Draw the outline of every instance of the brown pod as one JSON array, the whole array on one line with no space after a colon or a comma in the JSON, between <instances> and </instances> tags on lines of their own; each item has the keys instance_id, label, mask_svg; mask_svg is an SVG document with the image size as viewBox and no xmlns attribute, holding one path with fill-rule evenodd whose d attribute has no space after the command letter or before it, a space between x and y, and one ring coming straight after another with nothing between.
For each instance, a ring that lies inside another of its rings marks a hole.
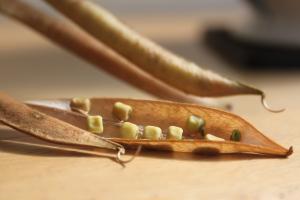
<instances>
[{"instance_id":1,"label":"brown pod","mask_svg":"<svg viewBox=\"0 0 300 200\"><path fill-rule=\"evenodd\" d=\"M242 153L268 155L286 157L292 153L292 147L287 149L279 145L268 138L243 119L236 115L223 111L199 106L191 104L178 103L162 101L138 100L114 98L92 98L90 114L93 115L100 113L106 121L103 136L130 148L140 146L158 150L164 150L180 152L191 152L208 154L213 153ZM138 139L123 139L120 135L120 127L113 124L117 120L112 113L112 109L115 102L122 102L131 106L134 110L131 115L129 121L135 124L142 126L150 125L159 127L163 130L167 130L168 126L175 126L183 128L183 140L174 140L162 139L158 140ZM52 116L86 130L86 116L71 112L68 107L70 100L54 101L59 102L60 108L56 108L46 107L54 104L47 101L39 101L31 102L32 106L37 109ZM225 141L211 141L205 140L198 134L191 134L186 126L186 120L191 115L199 116L205 120L205 132L212 133L217 137L225 139ZM239 130L241 134L239 141L231 141L232 134L233 130Z\"/></svg>"},{"instance_id":2,"label":"brown pod","mask_svg":"<svg viewBox=\"0 0 300 200\"><path fill-rule=\"evenodd\" d=\"M89 1L73 0L43 0L50 4L96 38L110 47L136 65L151 74L155 77L180 90L188 94L199 96L211 97L244 94L255 94L261 96L264 107L270 111L275 112L281 112L285 109L275 110L271 110L265 101L265 95L263 91L239 82L230 80L208 70L204 70L199 66L174 54L129 28L108 11L97 5Z\"/></svg>"},{"instance_id":3,"label":"brown pod","mask_svg":"<svg viewBox=\"0 0 300 200\"><path fill-rule=\"evenodd\" d=\"M113 142L106 138L101 137L62 121L33 109L26 105L0 92L0 122L1 122L13 128L21 131L30 135L46 141L58 144L63 144L76 146L80 147L101 148L116 150L123 149L123 146L117 143Z\"/></svg>"},{"instance_id":4,"label":"brown pod","mask_svg":"<svg viewBox=\"0 0 300 200\"><path fill-rule=\"evenodd\" d=\"M105 45L100 42L78 27L73 24L50 16L24 2L16 0L0 0L0 11L9 16L25 24L62 47L99 68L104 70L114 76L136 87L162 99L190 103L194 103L224 109L230 109L230 104L218 102L217 100L211 99L204 99L190 95L187 95L181 91L165 83L142 70Z\"/></svg>"}]
</instances>

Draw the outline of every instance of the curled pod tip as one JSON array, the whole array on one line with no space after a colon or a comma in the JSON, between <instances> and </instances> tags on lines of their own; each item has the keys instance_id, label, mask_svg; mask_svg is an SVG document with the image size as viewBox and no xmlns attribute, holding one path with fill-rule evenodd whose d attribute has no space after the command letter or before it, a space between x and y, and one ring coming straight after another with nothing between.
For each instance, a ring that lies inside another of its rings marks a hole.
<instances>
[{"instance_id":1,"label":"curled pod tip","mask_svg":"<svg viewBox=\"0 0 300 200\"><path fill-rule=\"evenodd\" d=\"M117 162L118 162L123 164L128 163L134 160L136 156L138 156L142 149L142 145L139 145L136 150L134 154L128 159L122 159L121 156L124 155L125 155L125 151L124 147L120 147L118 148L118 152L116 158Z\"/></svg>"},{"instance_id":2,"label":"curled pod tip","mask_svg":"<svg viewBox=\"0 0 300 200\"><path fill-rule=\"evenodd\" d=\"M279 109L274 109L270 107L266 100L266 96L265 93L262 93L261 96L261 102L264 107L264 108L273 113L279 113L285 111L285 108Z\"/></svg>"},{"instance_id":3,"label":"curled pod tip","mask_svg":"<svg viewBox=\"0 0 300 200\"><path fill-rule=\"evenodd\" d=\"M290 146L286 155L286 157L287 157L293 153L293 146Z\"/></svg>"},{"instance_id":4,"label":"curled pod tip","mask_svg":"<svg viewBox=\"0 0 300 200\"><path fill-rule=\"evenodd\" d=\"M275 113L279 113L285 111L285 108L281 109L275 109L271 108L269 104L267 103L266 98L266 94L261 90L247 84L241 83L242 82L237 82L238 85L241 90L239 94L249 94L260 95L261 97L261 102L264 108L270 112Z\"/></svg>"}]
</instances>

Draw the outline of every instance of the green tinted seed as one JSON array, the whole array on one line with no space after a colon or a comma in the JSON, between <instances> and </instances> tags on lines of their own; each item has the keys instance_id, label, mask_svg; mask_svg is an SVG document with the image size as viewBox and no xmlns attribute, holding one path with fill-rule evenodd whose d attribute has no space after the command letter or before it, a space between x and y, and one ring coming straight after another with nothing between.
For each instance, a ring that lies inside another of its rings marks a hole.
<instances>
[{"instance_id":1,"label":"green tinted seed","mask_svg":"<svg viewBox=\"0 0 300 200\"><path fill-rule=\"evenodd\" d=\"M203 118L195 116L196 115L191 115L187 120L187 129L192 132L199 132L197 131L203 132L202 129L204 128L205 124L205 120Z\"/></svg>"},{"instance_id":2,"label":"green tinted seed","mask_svg":"<svg viewBox=\"0 0 300 200\"><path fill-rule=\"evenodd\" d=\"M241 134L239 130L235 129L234 129L231 134L230 140L235 141L240 141L241 139Z\"/></svg>"},{"instance_id":3,"label":"green tinted seed","mask_svg":"<svg viewBox=\"0 0 300 200\"><path fill-rule=\"evenodd\" d=\"M103 133L104 127L103 129L103 124L102 117L98 115L96 116L88 116L87 119L88 130L91 132L100 134Z\"/></svg>"}]
</instances>

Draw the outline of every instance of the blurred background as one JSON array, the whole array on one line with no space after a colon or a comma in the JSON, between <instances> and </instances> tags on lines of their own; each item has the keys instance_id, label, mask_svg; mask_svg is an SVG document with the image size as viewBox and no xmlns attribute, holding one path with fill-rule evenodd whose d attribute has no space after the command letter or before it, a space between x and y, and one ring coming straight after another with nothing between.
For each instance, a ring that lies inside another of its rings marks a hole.
<instances>
[{"instance_id":1,"label":"blurred background","mask_svg":"<svg viewBox=\"0 0 300 200\"><path fill-rule=\"evenodd\" d=\"M294 0L290 0L283 4L277 0L256 1L236 0L188 0L184 1L176 0L154 0L150 1L132 0L98 0L97 2L112 12L128 25L142 34L150 38L170 50L197 63L204 68L212 70L227 77L248 83L265 90L273 107L298 108L300 83L297 60L300 56L297 46L298 37L296 24L299 4ZM136 98L152 98L152 97L101 71L57 46L38 34L21 24L0 14L0 89L22 100L41 98L49 98L83 96L118 96ZM265 112L260 105L258 97L248 96L234 97L220 98L220 101L232 101L238 114ZM26 0L32 4L54 15L58 14L40 1ZM294 60L288 57L288 56L295 53Z\"/></svg>"}]
</instances>

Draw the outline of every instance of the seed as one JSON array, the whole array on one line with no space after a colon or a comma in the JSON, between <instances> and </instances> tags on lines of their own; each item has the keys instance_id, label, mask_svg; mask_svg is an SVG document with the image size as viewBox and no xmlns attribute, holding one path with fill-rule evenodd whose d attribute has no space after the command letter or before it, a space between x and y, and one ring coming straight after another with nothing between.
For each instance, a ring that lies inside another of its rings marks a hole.
<instances>
[{"instance_id":1,"label":"seed","mask_svg":"<svg viewBox=\"0 0 300 200\"><path fill-rule=\"evenodd\" d=\"M103 124L102 117L98 115L96 116L89 116L87 117L88 125L88 130L91 132L101 134L99 133L103 133L104 127L103 129Z\"/></svg>"},{"instance_id":2,"label":"seed","mask_svg":"<svg viewBox=\"0 0 300 200\"><path fill-rule=\"evenodd\" d=\"M224 139L211 134L206 134L205 137L206 140L215 141L226 141Z\"/></svg>"},{"instance_id":3,"label":"seed","mask_svg":"<svg viewBox=\"0 0 300 200\"><path fill-rule=\"evenodd\" d=\"M120 102L116 102L113 107L113 112L114 116L118 118L119 120L126 121L129 119L130 115L131 114L133 109L132 108L132 107L126 104Z\"/></svg>"},{"instance_id":4,"label":"seed","mask_svg":"<svg viewBox=\"0 0 300 200\"><path fill-rule=\"evenodd\" d=\"M139 130L138 126L132 123L128 122L124 122L121 127L121 134L122 138L131 139L137 139L139 131Z\"/></svg>"},{"instance_id":5,"label":"seed","mask_svg":"<svg viewBox=\"0 0 300 200\"><path fill-rule=\"evenodd\" d=\"M87 114L90 110L91 105L90 100L89 98L75 97L77 98L73 98L70 103L70 106L72 110L80 110L86 112Z\"/></svg>"},{"instance_id":6,"label":"seed","mask_svg":"<svg viewBox=\"0 0 300 200\"><path fill-rule=\"evenodd\" d=\"M193 115L189 116L189 117L187 121L187 129L192 132L203 132L203 129L205 125L205 120L202 118L198 117L194 115Z\"/></svg>"},{"instance_id":7,"label":"seed","mask_svg":"<svg viewBox=\"0 0 300 200\"><path fill-rule=\"evenodd\" d=\"M146 126L144 130L144 135L143 135L145 139L158 140L162 138L162 131L159 127L153 126Z\"/></svg>"},{"instance_id":8,"label":"seed","mask_svg":"<svg viewBox=\"0 0 300 200\"><path fill-rule=\"evenodd\" d=\"M173 126L169 126L167 134L167 139L180 140L182 139L183 129L181 127Z\"/></svg>"},{"instance_id":9,"label":"seed","mask_svg":"<svg viewBox=\"0 0 300 200\"><path fill-rule=\"evenodd\" d=\"M241 133L238 129L234 129L231 134L230 140L235 141L240 141L241 139Z\"/></svg>"}]
</instances>

